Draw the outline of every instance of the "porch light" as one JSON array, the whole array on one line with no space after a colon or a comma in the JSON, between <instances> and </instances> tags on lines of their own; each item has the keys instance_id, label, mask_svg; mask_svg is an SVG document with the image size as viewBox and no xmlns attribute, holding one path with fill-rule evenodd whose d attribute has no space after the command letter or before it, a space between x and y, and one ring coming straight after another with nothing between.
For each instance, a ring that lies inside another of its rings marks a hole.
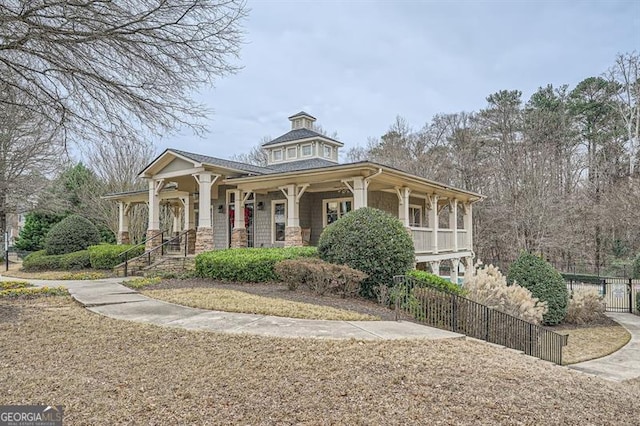
<instances>
[{"instance_id":1,"label":"porch light","mask_svg":"<svg viewBox=\"0 0 640 426\"><path fill-rule=\"evenodd\" d=\"M224 212L224 205L219 205L218 208L218 213L223 214Z\"/></svg>"},{"instance_id":2,"label":"porch light","mask_svg":"<svg viewBox=\"0 0 640 426\"><path fill-rule=\"evenodd\" d=\"M257 203L257 209L261 211L264 210L264 203L261 201Z\"/></svg>"}]
</instances>

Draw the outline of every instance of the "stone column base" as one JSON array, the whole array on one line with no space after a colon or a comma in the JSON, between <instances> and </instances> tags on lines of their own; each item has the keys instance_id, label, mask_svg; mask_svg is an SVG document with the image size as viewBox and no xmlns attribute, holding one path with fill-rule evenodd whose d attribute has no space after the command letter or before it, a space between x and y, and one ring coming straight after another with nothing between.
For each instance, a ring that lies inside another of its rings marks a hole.
<instances>
[{"instance_id":1,"label":"stone column base","mask_svg":"<svg viewBox=\"0 0 640 426\"><path fill-rule=\"evenodd\" d=\"M187 244L188 248L187 250L188 254L195 254L196 246L196 230L194 229L190 229L186 235L185 235L187 239L188 237Z\"/></svg>"},{"instance_id":2,"label":"stone column base","mask_svg":"<svg viewBox=\"0 0 640 426\"><path fill-rule=\"evenodd\" d=\"M284 247L299 247L303 246L302 231L302 227L296 226L298 227L285 227L285 238Z\"/></svg>"},{"instance_id":3,"label":"stone column base","mask_svg":"<svg viewBox=\"0 0 640 426\"><path fill-rule=\"evenodd\" d=\"M146 244L145 245L145 251L151 250L152 249L162 244L162 236L159 229L148 229L146 233L146 238L148 238L152 236L155 236L152 238L147 240Z\"/></svg>"},{"instance_id":4,"label":"stone column base","mask_svg":"<svg viewBox=\"0 0 640 426\"><path fill-rule=\"evenodd\" d=\"M127 231L119 231L118 234L117 239L117 243L120 244L130 244L130 239L129 232Z\"/></svg>"},{"instance_id":5,"label":"stone column base","mask_svg":"<svg viewBox=\"0 0 640 426\"><path fill-rule=\"evenodd\" d=\"M231 235L231 248L244 248L248 247L248 239L247 232L246 228L238 228L232 230Z\"/></svg>"},{"instance_id":6,"label":"stone column base","mask_svg":"<svg viewBox=\"0 0 640 426\"><path fill-rule=\"evenodd\" d=\"M212 250L214 249L213 236L213 229L209 227L198 227L196 232L195 239L195 244L194 251L196 254Z\"/></svg>"}]
</instances>

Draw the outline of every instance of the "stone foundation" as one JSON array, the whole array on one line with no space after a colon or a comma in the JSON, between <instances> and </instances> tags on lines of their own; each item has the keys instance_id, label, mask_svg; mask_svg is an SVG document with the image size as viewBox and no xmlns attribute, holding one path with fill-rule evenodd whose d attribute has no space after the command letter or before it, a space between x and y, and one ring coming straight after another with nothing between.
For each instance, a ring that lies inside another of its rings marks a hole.
<instances>
[{"instance_id":1,"label":"stone foundation","mask_svg":"<svg viewBox=\"0 0 640 426\"><path fill-rule=\"evenodd\" d=\"M302 232L302 228L298 226L299 227L285 227L285 240L284 247L298 247L303 246Z\"/></svg>"},{"instance_id":2,"label":"stone foundation","mask_svg":"<svg viewBox=\"0 0 640 426\"><path fill-rule=\"evenodd\" d=\"M146 234L146 238L148 238L152 236L155 236L152 238L147 240L145 246L145 251L151 250L151 249L161 245L162 243L162 236L159 229L148 229Z\"/></svg>"},{"instance_id":3,"label":"stone foundation","mask_svg":"<svg viewBox=\"0 0 640 426\"><path fill-rule=\"evenodd\" d=\"M118 231L117 242L119 244L130 244L130 240L129 233L128 231L120 231L119 233Z\"/></svg>"},{"instance_id":4,"label":"stone foundation","mask_svg":"<svg viewBox=\"0 0 640 426\"><path fill-rule=\"evenodd\" d=\"M186 235L187 239L188 238L187 242L188 250L188 254L195 254L196 246L196 230L194 229L190 229Z\"/></svg>"},{"instance_id":5,"label":"stone foundation","mask_svg":"<svg viewBox=\"0 0 640 426\"><path fill-rule=\"evenodd\" d=\"M209 227L199 227L196 232L195 239L195 244L194 251L196 254L212 250L214 249L213 236L213 229Z\"/></svg>"},{"instance_id":6,"label":"stone foundation","mask_svg":"<svg viewBox=\"0 0 640 426\"><path fill-rule=\"evenodd\" d=\"M231 233L231 248L244 248L248 247L248 241L247 232L246 228L239 228L237 229L233 229Z\"/></svg>"}]
</instances>

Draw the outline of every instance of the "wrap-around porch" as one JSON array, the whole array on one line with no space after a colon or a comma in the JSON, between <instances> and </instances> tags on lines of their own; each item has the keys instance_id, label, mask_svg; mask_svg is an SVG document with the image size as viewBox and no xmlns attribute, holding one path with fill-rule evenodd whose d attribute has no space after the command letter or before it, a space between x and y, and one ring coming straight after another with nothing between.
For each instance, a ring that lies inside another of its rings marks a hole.
<instances>
[{"instance_id":1,"label":"wrap-around porch","mask_svg":"<svg viewBox=\"0 0 640 426\"><path fill-rule=\"evenodd\" d=\"M159 235L162 228L176 235L183 232L189 243L188 252L192 254L215 249L229 248L315 245L323 229L350 211L365 207L374 207L396 216L404 223L414 242L416 263L428 263L434 273L439 273L441 261L451 261L452 280L457 273L459 260L470 266L473 256L473 236L472 221L473 203L481 199L480 195L448 187L374 163L365 162L280 173L266 172L255 166L256 171L237 170L233 161L222 164L206 164L167 150L143 172L142 176L148 180L148 190L107 196L119 202L119 242L128 242L128 212L134 203L148 204L149 218L147 236ZM162 204L170 210L172 220L161 227L160 212ZM161 238L147 240L148 250L161 243Z\"/></svg>"}]
</instances>

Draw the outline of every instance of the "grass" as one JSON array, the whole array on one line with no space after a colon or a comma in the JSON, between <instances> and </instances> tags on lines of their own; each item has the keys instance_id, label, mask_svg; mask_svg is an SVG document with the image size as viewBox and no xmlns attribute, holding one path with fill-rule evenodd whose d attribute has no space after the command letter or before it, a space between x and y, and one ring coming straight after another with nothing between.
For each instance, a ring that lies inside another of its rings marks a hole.
<instances>
[{"instance_id":1,"label":"grass","mask_svg":"<svg viewBox=\"0 0 640 426\"><path fill-rule=\"evenodd\" d=\"M138 277L129 280L123 281L122 284L131 288L136 289L140 289L159 284L162 282L162 277Z\"/></svg>"},{"instance_id":2,"label":"grass","mask_svg":"<svg viewBox=\"0 0 640 426\"><path fill-rule=\"evenodd\" d=\"M106 278L112 276L107 272L90 269L73 271L64 271L60 270L50 271L38 271L28 272L17 268L11 269L6 272L2 272L2 275L8 277L26 279L51 280L92 280Z\"/></svg>"},{"instance_id":3,"label":"grass","mask_svg":"<svg viewBox=\"0 0 640 426\"><path fill-rule=\"evenodd\" d=\"M65 424L305 424L358 424L377 425L400 424L569 424L630 425L638 423L637 401L640 397L640 381L617 383L575 372L508 351L464 340L442 341L339 341L277 338L190 331L114 320L86 311L66 297L31 300L0 301L0 354L0 404L52 403L65 405Z\"/></svg>"},{"instance_id":4,"label":"grass","mask_svg":"<svg viewBox=\"0 0 640 426\"><path fill-rule=\"evenodd\" d=\"M43 296L68 296L69 294L67 289L61 286L59 287L33 287L30 283L23 281L0 281L0 299L13 298L31 298Z\"/></svg>"},{"instance_id":5,"label":"grass","mask_svg":"<svg viewBox=\"0 0 640 426\"><path fill-rule=\"evenodd\" d=\"M354 321L365 320L375 320L380 319L373 316L336 308L255 295L239 291L215 288L197 288L193 289L149 290L141 292L150 297L178 304L197 308L230 312L248 313L305 319Z\"/></svg>"},{"instance_id":6,"label":"grass","mask_svg":"<svg viewBox=\"0 0 640 426\"><path fill-rule=\"evenodd\" d=\"M563 348L563 364L567 365L602 357L610 354L616 351L628 343L631 337L629 333L620 325L607 325L582 328L560 329L554 331L563 334L569 335L568 345Z\"/></svg>"}]
</instances>

